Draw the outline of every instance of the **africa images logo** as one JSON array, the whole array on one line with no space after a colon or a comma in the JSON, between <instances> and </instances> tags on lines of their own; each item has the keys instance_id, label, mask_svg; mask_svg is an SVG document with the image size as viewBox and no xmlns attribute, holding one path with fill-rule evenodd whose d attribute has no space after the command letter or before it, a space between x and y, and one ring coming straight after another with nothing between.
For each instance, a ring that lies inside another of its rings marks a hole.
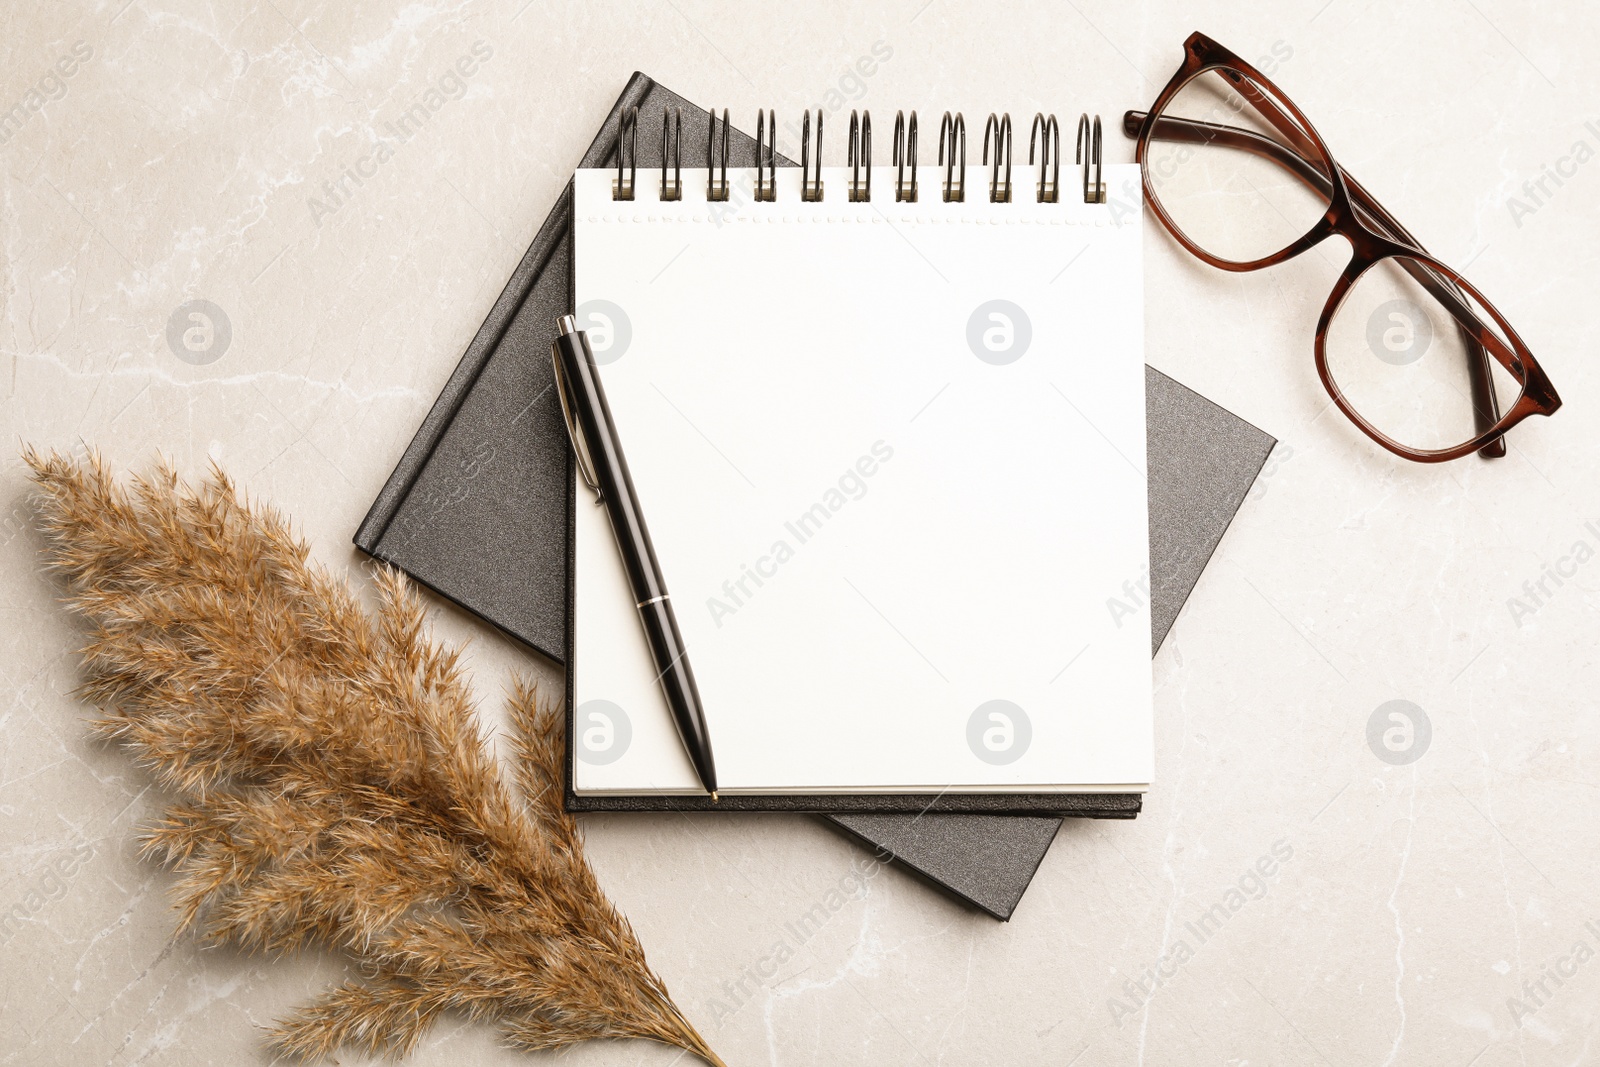
<instances>
[{"instance_id":1,"label":"africa images logo","mask_svg":"<svg viewBox=\"0 0 1600 1067\"><path fill-rule=\"evenodd\" d=\"M1025 311L1018 305L1010 301L997 299L988 301L978 306L969 317L966 328L966 337L969 348L978 359L995 366L1003 366L1017 361L1027 352L1032 336L1031 321Z\"/></svg>"},{"instance_id":2,"label":"africa images logo","mask_svg":"<svg viewBox=\"0 0 1600 1067\"><path fill-rule=\"evenodd\" d=\"M1383 762L1397 766L1408 765L1421 759L1431 745L1432 733L1431 721L1423 709L1411 701L1396 699L1386 702L1375 709L1369 717L1366 730L1366 737L1370 750Z\"/></svg>"},{"instance_id":3,"label":"africa images logo","mask_svg":"<svg viewBox=\"0 0 1600 1067\"><path fill-rule=\"evenodd\" d=\"M632 333L631 320L625 311L615 303L600 299L591 299L577 307L574 318L589 340L595 363L602 366L616 362L624 355L630 346Z\"/></svg>"},{"instance_id":4,"label":"africa images logo","mask_svg":"<svg viewBox=\"0 0 1600 1067\"><path fill-rule=\"evenodd\" d=\"M966 727L967 746L977 758L988 764L999 766L1014 763L1026 753L1032 740L1031 721L1024 709L1011 701L996 699L980 704L969 717Z\"/></svg>"},{"instance_id":5,"label":"africa images logo","mask_svg":"<svg viewBox=\"0 0 1600 1067\"><path fill-rule=\"evenodd\" d=\"M1419 361L1429 348L1433 337L1433 326L1431 318L1423 308L1411 301L1403 299L1392 299L1376 307L1368 318L1366 336L1369 348L1378 359L1393 366L1405 366Z\"/></svg>"},{"instance_id":6,"label":"africa images logo","mask_svg":"<svg viewBox=\"0 0 1600 1067\"><path fill-rule=\"evenodd\" d=\"M707 597L706 606L712 620L720 630L726 619L741 610L767 582L777 577L782 566L794 558L798 550L822 532L827 524L850 503L865 498L869 489L869 482L895 454L892 446L880 439L871 445L869 454L863 454L849 467L845 469L819 499L783 524L784 536L777 537L764 554L756 557L753 564L741 563L737 575L724 581L720 594Z\"/></svg>"},{"instance_id":7,"label":"africa images logo","mask_svg":"<svg viewBox=\"0 0 1600 1067\"><path fill-rule=\"evenodd\" d=\"M166 336L169 348L177 358L192 365L201 366L215 362L225 354L231 343L231 323L225 312L210 300L194 299L181 304L170 314L166 328Z\"/></svg>"},{"instance_id":8,"label":"africa images logo","mask_svg":"<svg viewBox=\"0 0 1600 1067\"><path fill-rule=\"evenodd\" d=\"M574 734L577 738L576 755L579 760L590 765L601 766L614 763L625 755L631 744L631 720L623 708L613 702L595 698L579 705L574 714Z\"/></svg>"}]
</instances>

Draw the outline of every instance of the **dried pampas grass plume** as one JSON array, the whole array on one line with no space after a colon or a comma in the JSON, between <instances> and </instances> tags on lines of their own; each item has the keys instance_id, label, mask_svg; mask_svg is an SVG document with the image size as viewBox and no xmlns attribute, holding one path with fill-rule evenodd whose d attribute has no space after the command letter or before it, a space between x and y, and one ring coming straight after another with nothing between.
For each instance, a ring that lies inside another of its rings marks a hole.
<instances>
[{"instance_id":1,"label":"dried pampas grass plume","mask_svg":"<svg viewBox=\"0 0 1600 1067\"><path fill-rule=\"evenodd\" d=\"M606 899L585 859L576 823L560 804L563 751L558 717L523 683L511 695L521 797L505 784L473 723L469 691L455 655L427 639L422 606L397 571L379 571L377 614L363 610L350 587L307 562L308 550L276 512L242 502L220 469L196 489L182 484L168 467L119 487L97 456L84 463L29 449L50 565L68 584L67 605L87 619L83 693L105 713L92 727L99 736L121 742L177 799L145 834L144 852L175 867L179 932L276 955L319 943L345 950L360 962L363 979L336 987L280 1022L271 1039L279 1051L302 1058L327 1056L342 1046L403 1054L447 1011L495 1022L514 1046L545 1050L592 1038L645 1038L682 1048L719 1067L722 1062L674 1005L627 923Z\"/></svg>"}]
</instances>

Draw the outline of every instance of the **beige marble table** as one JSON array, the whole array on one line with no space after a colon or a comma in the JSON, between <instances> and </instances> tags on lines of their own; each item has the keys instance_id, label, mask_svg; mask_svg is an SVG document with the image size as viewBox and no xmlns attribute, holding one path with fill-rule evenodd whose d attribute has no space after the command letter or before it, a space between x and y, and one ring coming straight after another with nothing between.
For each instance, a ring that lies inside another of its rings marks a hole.
<instances>
[{"instance_id":1,"label":"beige marble table","mask_svg":"<svg viewBox=\"0 0 1600 1067\"><path fill-rule=\"evenodd\" d=\"M1147 235L1148 361L1270 431L1282 442L1155 662L1157 777L1137 822L1068 824L1009 925L966 910L895 870L879 871L803 943L787 933L864 855L806 817L586 818L593 861L679 1001L732 1064L1549 1064L1594 1058L1600 1004L1600 730L1596 724L1600 495L1595 309L1600 293L1600 13L1572 0L1534 6L1495 0L970 4L949 0L754 6L673 0L618 4L124 0L56 4L11 0L1 12L0 203L0 682L0 909L0 1062L23 1064L265 1063L260 1028L344 970L332 956L277 963L170 941L169 874L137 860L131 834L161 797L121 753L86 743L68 623L39 565L17 445L95 446L123 470L165 454L190 475L216 459L248 492L291 513L322 562L370 582L349 537L632 69L751 122L759 105L791 119L806 107L1118 114L1148 103L1176 66L1186 33L1200 27L1248 57L1277 55L1276 73L1346 164L1443 260L1462 266L1517 324L1563 392L1566 409L1515 434L1508 459L1425 468L1380 453L1329 408L1310 361L1314 320L1345 255L1335 244L1270 272L1235 277L1197 265L1153 228ZM441 607L439 634L467 642L488 727L512 669L555 673L463 615ZM499 1048L490 1029L453 1020L415 1053L418 1065L544 1062ZM1367 738L1373 714L1394 699L1423 709L1432 739L1409 763L1380 759ZM635 1044L577 1048L562 1063L670 1064L672 1050ZM169 344L169 321L195 299L212 307L211 337ZM421 100L428 120L397 124ZM1132 158L1118 133L1109 157Z\"/></svg>"}]
</instances>

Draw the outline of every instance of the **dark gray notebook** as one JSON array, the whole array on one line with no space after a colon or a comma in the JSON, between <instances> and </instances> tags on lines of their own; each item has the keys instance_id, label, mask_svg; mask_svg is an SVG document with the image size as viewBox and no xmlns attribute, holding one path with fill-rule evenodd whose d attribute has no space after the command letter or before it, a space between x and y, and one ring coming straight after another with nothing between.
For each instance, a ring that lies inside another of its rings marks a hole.
<instances>
[{"instance_id":1,"label":"dark gray notebook","mask_svg":"<svg viewBox=\"0 0 1600 1067\"><path fill-rule=\"evenodd\" d=\"M559 662L565 656L568 444L551 382L548 349L557 316L572 311L569 201L565 195L545 222L354 537L358 547L403 569L418 581ZM1149 450L1152 572L1150 602L1153 648L1162 639L1272 446L1273 439L1153 370L1149 380ZM919 815L857 813L831 816L838 825L995 917L1007 918L1038 865L1060 819L1051 817L931 813ZM664 107L683 106L687 165L703 160L706 114L641 74L633 76L580 165L597 166L612 160L621 110L637 105L656 130ZM1077 814L1127 818L1137 813L1137 796ZM753 161L754 141L734 130L731 149L734 165ZM660 166L659 143L640 135L640 167Z\"/></svg>"}]
</instances>

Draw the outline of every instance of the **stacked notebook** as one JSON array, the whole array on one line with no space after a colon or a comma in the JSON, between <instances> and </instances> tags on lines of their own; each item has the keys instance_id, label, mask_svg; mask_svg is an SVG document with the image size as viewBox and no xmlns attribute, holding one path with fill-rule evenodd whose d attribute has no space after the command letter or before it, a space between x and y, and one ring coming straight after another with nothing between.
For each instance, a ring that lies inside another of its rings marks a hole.
<instances>
[{"instance_id":1,"label":"stacked notebook","mask_svg":"<svg viewBox=\"0 0 1600 1067\"><path fill-rule=\"evenodd\" d=\"M991 200L991 171L971 167L961 203L942 199L949 172L924 161L918 202L896 201L907 180L903 168L873 168L874 193L857 201L861 173L824 167L822 200L802 201L798 172L777 158L776 197L706 201L707 114L636 74L583 162L613 168L622 114L639 107L635 201L614 201L616 170L584 172L544 226L357 534L356 543L568 667L575 750L568 805L581 811L702 808L636 646L637 624L608 586L616 554L597 508L577 497L547 354L558 315L571 312L608 346L630 333L603 374L620 427L632 462L704 686L720 771L736 783L720 807L825 812L839 826L999 918L1010 915L1064 814L1131 818L1149 778L1149 661L1272 446L1272 439L1141 364L1137 228L1108 227L1102 205L1036 200L1034 170L1017 166L1009 200ZM617 758L584 759L585 708L623 708L632 740ZM659 200L660 126L667 107L683 107L681 201ZM1007 361L1018 316L982 317L996 286L1024 306L1033 346ZM755 144L735 131L729 139L734 191L750 186ZM689 344L713 321L726 324L739 345ZM1092 594L1100 615L1066 617L1058 603ZM924 582L931 543L942 565ZM1032 732L1012 759L1019 724ZM773 322L774 293L790 317Z\"/></svg>"}]
</instances>

